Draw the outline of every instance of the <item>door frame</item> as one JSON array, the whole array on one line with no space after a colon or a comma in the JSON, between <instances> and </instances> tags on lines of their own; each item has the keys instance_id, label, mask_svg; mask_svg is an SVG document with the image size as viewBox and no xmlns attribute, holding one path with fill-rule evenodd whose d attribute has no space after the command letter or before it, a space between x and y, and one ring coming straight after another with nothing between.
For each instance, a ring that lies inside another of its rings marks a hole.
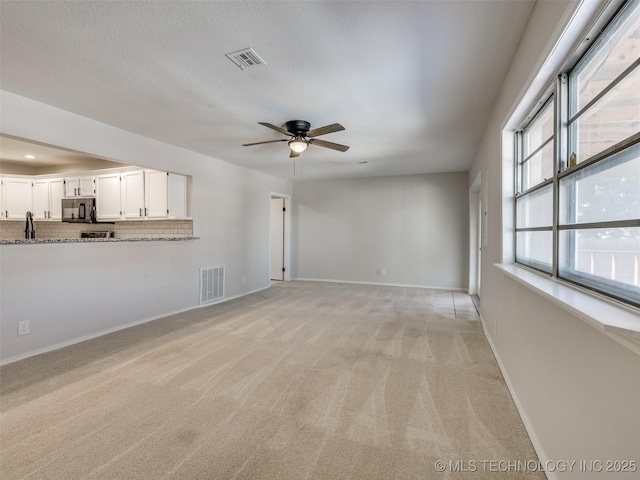
<instances>
[{"instance_id":1,"label":"door frame","mask_svg":"<svg viewBox=\"0 0 640 480\"><path fill-rule=\"evenodd\" d=\"M484 233L482 230L484 228L481 208L485 207L482 204L482 172L478 172L469 189L469 264L468 293L471 295L476 295L480 296L481 280L481 268L482 254L481 249L483 245Z\"/></svg>"},{"instance_id":2,"label":"door frame","mask_svg":"<svg viewBox=\"0 0 640 480\"><path fill-rule=\"evenodd\" d=\"M285 270L283 278L283 281L291 281L291 195L274 192L270 192L269 199L269 237L267 248L268 256L269 260L268 265L268 277L271 282L271 226L271 198L283 198L285 211L284 214L284 266Z\"/></svg>"}]
</instances>

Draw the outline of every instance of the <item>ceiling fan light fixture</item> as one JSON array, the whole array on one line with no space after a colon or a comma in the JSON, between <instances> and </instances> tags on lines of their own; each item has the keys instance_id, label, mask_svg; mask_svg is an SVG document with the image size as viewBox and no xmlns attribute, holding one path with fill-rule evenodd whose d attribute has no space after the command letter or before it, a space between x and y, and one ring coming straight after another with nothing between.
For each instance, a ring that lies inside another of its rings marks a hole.
<instances>
[{"instance_id":1,"label":"ceiling fan light fixture","mask_svg":"<svg viewBox=\"0 0 640 480\"><path fill-rule=\"evenodd\" d=\"M257 122L261 125L276 131L283 135L290 137L277 140L270 140L243 144L243 146L249 146L280 142L287 142L290 149L290 157L297 157L303 152L312 144L316 146L344 152L348 150L349 146L322 140L315 137L344 130L343 126L337 123L310 130L311 125L309 122L301 120L291 120L286 123L284 128L272 124L267 122Z\"/></svg>"},{"instance_id":2,"label":"ceiling fan light fixture","mask_svg":"<svg viewBox=\"0 0 640 480\"><path fill-rule=\"evenodd\" d=\"M297 153L301 153L305 151L308 146L308 142L302 137L301 136L297 136L288 142L288 144L291 150Z\"/></svg>"}]
</instances>

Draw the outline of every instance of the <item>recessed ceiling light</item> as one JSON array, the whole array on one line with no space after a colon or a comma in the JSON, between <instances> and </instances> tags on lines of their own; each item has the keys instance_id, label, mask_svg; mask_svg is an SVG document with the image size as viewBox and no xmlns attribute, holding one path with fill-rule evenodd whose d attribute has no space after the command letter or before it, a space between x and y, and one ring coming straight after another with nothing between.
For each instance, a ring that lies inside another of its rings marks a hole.
<instances>
[{"instance_id":1,"label":"recessed ceiling light","mask_svg":"<svg viewBox=\"0 0 640 480\"><path fill-rule=\"evenodd\" d=\"M33 159L37 158L33 155L29 154L25 155L22 157L29 159Z\"/></svg>"}]
</instances>

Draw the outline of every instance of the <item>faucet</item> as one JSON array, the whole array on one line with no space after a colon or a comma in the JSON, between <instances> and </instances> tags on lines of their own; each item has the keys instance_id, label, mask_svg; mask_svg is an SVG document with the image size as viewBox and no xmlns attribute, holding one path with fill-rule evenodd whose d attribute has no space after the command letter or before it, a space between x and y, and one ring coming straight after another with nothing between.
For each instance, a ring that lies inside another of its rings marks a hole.
<instances>
[{"instance_id":1,"label":"faucet","mask_svg":"<svg viewBox=\"0 0 640 480\"><path fill-rule=\"evenodd\" d=\"M31 212L27 210L26 215L25 237L25 239L35 239L35 230L33 222L33 216ZM31 226L30 230L29 226Z\"/></svg>"}]
</instances>

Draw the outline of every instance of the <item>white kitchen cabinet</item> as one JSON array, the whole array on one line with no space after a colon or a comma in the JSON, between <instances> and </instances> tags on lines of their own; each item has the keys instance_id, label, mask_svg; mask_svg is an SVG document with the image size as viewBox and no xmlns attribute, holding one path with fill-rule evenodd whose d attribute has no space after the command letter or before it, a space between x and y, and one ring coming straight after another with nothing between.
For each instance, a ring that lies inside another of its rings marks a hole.
<instances>
[{"instance_id":1,"label":"white kitchen cabinet","mask_svg":"<svg viewBox=\"0 0 640 480\"><path fill-rule=\"evenodd\" d=\"M119 220L121 217L121 173L109 173L95 176L96 194L96 216L98 221L111 220Z\"/></svg>"},{"instance_id":2,"label":"white kitchen cabinet","mask_svg":"<svg viewBox=\"0 0 640 480\"><path fill-rule=\"evenodd\" d=\"M65 178L65 190L66 198L94 196L96 195L94 176L84 176L82 177L75 177Z\"/></svg>"},{"instance_id":3,"label":"white kitchen cabinet","mask_svg":"<svg viewBox=\"0 0 640 480\"><path fill-rule=\"evenodd\" d=\"M122 173L121 192L122 217L126 219L145 219L182 218L186 217L186 177L182 175L172 174L162 171L146 169L126 172Z\"/></svg>"},{"instance_id":4,"label":"white kitchen cabinet","mask_svg":"<svg viewBox=\"0 0 640 480\"><path fill-rule=\"evenodd\" d=\"M13 176L4 176L4 183L5 203L4 207L6 219L19 219L21 220L26 218L26 213L33 210L32 187L33 181L31 177Z\"/></svg>"},{"instance_id":5,"label":"white kitchen cabinet","mask_svg":"<svg viewBox=\"0 0 640 480\"><path fill-rule=\"evenodd\" d=\"M33 182L33 211L34 219L39 220L61 220L62 216L61 205L61 201L64 197L64 181L62 178L48 179L36 178Z\"/></svg>"},{"instance_id":6,"label":"white kitchen cabinet","mask_svg":"<svg viewBox=\"0 0 640 480\"><path fill-rule=\"evenodd\" d=\"M5 174L0 177L0 219L24 219L27 211L32 211L35 220L62 220L61 199L96 195L96 218L101 221L179 218L186 218L188 211L188 193L187 176L149 169L138 170L112 171L94 176L76 176L64 178L32 177Z\"/></svg>"},{"instance_id":7,"label":"white kitchen cabinet","mask_svg":"<svg viewBox=\"0 0 640 480\"><path fill-rule=\"evenodd\" d=\"M145 217L145 170L137 170L121 173L121 196L122 216L126 219L141 219Z\"/></svg>"},{"instance_id":8,"label":"white kitchen cabinet","mask_svg":"<svg viewBox=\"0 0 640 480\"><path fill-rule=\"evenodd\" d=\"M169 218L183 218L187 217L187 176L172 173L169 176Z\"/></svg>"},{"instance_id":9,"label":"white kitchen cabinet","mask_svg":"<svg viewBox=\"0 0 640 480\"><path fill-rule=\"evenodd\" d=\"M145 198L146 214L147 218L167 218L169 214L168 205L168 178L169 174L166 172L147 170L146 172Z\"/></svg>"},{"instance_id":10,"label":"white kitchen cabinet","mask_svg":"<svg viewBox=\"0 0 640 480\"><path fill-rule=\"evenodd\" d=\"M65 190L64 179L60 178L50 179L49 182L50 199L49 220L62 220L62 206L61 201L65 196Z\"/></svg>"},{"instance_id":11,"label":"white kitchen cabinet","mask_svg":"<svg viewBox=\"0 0 640 480\"><path fill-rule=\"evenodd\" d=\"M146 196L147 218L185 218L187 215L187 180L186 176L177 174L155 171L147 171L146 190Z\"/></svg>"},{"instance_id":12,"label":"white kitchen cabinet","mask_svg":"<svg viewBox=\"0 0 640 480\"><path fill-rule=\"evenodd\" d=\"M6 212L5 207L5 199L4 176L0 176L0 219L5 219Z\"/></svg>"},{"instance_id":13,"label":"white kitchen cabinet","mask_svg":"<svg viewBox=\"0 0 640 480\"><path fill-rule=\"evenodd\" d=\"M44 220L48 219L50 208L50 202L49 179L36 179L33 183L33 216L35 220Z\"/></svg>"}]
</instances>

